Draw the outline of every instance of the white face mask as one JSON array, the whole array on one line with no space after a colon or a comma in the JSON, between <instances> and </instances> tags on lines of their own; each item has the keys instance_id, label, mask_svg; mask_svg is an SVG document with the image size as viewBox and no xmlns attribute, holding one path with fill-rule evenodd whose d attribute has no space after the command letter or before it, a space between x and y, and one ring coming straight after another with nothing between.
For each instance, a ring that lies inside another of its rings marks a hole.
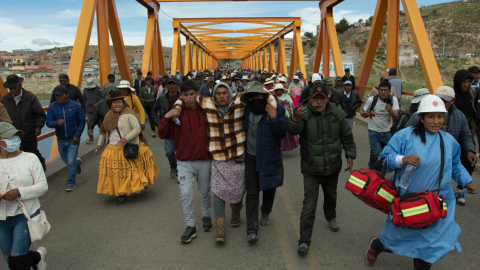
<instances>
[{"instance_id":1,"label":"white face mask","mask_svg":"<svg viewBox=\"0 0 480 270\"><path fill-rule=\"evenodd\" d=\"M16 151L20 148L21 142L21 140L19 136L13 136L10 138L2 140L6 143L6 147L1 147L6 151L12 153Z\"/></svg>"}]
</instances>

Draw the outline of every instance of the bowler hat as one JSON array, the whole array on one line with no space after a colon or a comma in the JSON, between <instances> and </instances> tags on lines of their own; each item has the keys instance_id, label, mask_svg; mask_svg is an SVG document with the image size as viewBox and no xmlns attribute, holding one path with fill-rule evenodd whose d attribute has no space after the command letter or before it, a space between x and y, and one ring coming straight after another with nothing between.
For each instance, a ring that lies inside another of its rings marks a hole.
<instances>
[{"instance_id":1,"label":"bowler hat","mask_svg":"<svg viewBox=\"0 0 480 270\"><path fill-rule=\"evenodd\" d=\"M112 101L122 99L124 98L121 93L121 91L117 90L116 90L110 92L110 98L107 100Z\"/></svg>"},{"instance_id":2,"label":"bowler hat","mask_svg":"<svg viewBox=\"0 0 480 270\"><path fill-rule=\"evenodd\" d=\"M11 74L13 75L9 75L3 85L4 88L12 88L22 83L24 79L20 77L15 74Z\"/></svg>"}]
</instances>

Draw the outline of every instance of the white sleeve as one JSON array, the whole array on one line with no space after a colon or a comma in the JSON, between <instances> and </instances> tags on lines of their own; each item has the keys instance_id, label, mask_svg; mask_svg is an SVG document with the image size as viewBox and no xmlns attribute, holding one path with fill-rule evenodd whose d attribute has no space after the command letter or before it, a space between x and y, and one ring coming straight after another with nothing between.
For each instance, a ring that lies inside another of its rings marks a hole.
<instances>
[{"instance_id":1,"label":"white sleeve","mask_svg":"<svg viewBox=\"0 0 480 270\"><path fill-rule=\"evenodd\" d=\"M396 97L392 97L393 99L393 104L392 109L393 111L398 110L399 110L399 106L398 99Z\"/></svg>"},{"instance_id":2,"label":"white sleeve","mask_svg":"<svg viewBox=\"0 0 480 270\"><path fill-rule=\"evenodd\" d=\"M403 165L403 157L405 156L401 155L398 155L395 159L395 160L398 165L399 166Z\"/></svg>"},{"instance_id":3,"label":"white sleeve","mask_svg":"<svg viewBox=\"0 0 480 270\"><path fill-rule=\"evenodd\" d=\"M18 188L21 196L21 200L26 200L30 199L37 198L45 194L48 190L48 185L46 179L45 173L44 173L42 165L37 157L33 156L28 159L30 172L33 178L33 185L26 187L22 187Z\"/></svg>"},{"instance_id":4,"label":"white sleeve","mask_svg":"<svg viewBox=\"0 0 480 270\"><path fill-rule=\"evenodd\" d=\"M363 108L363 110L368 112L371 105L373 101L373 97L369 97L366 102Z\"/></svg>"}]
</instances>

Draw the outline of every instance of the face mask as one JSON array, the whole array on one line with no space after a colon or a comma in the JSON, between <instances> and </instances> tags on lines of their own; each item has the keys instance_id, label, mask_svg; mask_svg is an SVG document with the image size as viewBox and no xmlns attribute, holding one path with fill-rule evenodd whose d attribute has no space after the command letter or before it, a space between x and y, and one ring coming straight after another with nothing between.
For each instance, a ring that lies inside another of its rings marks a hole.
<instances>
[{"instance_id":1,"label":"face mask","mask_svg":"<svg viewBox=\"0 0 480 270\"><path fill-rule=\"evenodd\" d=\"M259 115L265 112L266 104L266 103L265 99L252 99L248 104L248 105L251 110L255 115Z\"/></svg>"},{"instance_id":2,"label":"face mask","mask_svg":"<svg viewBox=\"0 0 480 270\"><path fill-rule=\"evenodd\" d=\"M1 147L6 151L12 153L16 151L20 148L21 142L21 140L19 136L13 136L10 138L2 140L6 143L6 147Z\"/></svg>"}]
</instances>

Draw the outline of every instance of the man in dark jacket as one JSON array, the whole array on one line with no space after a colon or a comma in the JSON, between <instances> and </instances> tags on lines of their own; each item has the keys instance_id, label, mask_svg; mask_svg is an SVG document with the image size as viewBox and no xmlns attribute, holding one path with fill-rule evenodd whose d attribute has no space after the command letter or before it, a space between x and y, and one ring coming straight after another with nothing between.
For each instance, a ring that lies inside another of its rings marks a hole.
<instances>
[{"instance_id":1,"label":"man in dark jacket","mask_svg":"<svg viewBox=\"0 0 480 270\"><path fill-rule=\"evenodd\" d=\"M471 131L472 137L475 135L477 110L478 102L476 91L471 85L473 77L467 70L460 70L456 72L454 77L455 105L466 117Z\"/></svg>"},{"instance_id":2,"label":"man in dark jacket","mask_svg":"<svg viewBox=\"0 0 480 270\"><path fill-rule=\"evenodd\" d=\"M199 95L205 97L213 97L213 92L215 84L214 79L213 77L209 77L207 80L207 83L200 88Z\"/></svg>"},{"instance_id":3,"label":"man in dark jacket","mask_svg":"<svg viewBox=\"0 0 480 270\"><path fill-rule=\"evenodd\" d=\"M347 113L346 118L348 121L352 130L353 130L354 118L356 115L356 110L362 105L362 101L358 93L357 92L352 90L353 86L351 81L345 81L343 89L344 89L343 95L344 99L345 109L346 115Z\"/></svg>"},{"instance_id":4,"label":"man in dark jacket","mask_svg":"<svg viewBox=\"0 0 480 270\"><path fill-rule=\"evenodd\" d=\"M138 96L138 92L139 93L141 88L145 85L145 81L143 77L143 75L141 71L137 71L137 79L136 77L134 84L135 92Z\"/></svg>"},{"instance_id":5,"label":"man in dark jacket","mask_svg":"<svg viewBox=\"0 0 480 270\"><path fill-rule=\"evenodd\" d=\"M300 108L295 108L293 115L288 120L288 132L293 135L300 135L301 157L301 171L304 176L304 188L305 194L300 221L300 236L298 253L304 255L308 253L315 218L316 208L319 192L319 185L324 190L324 214L331 230L336 232L340 229L335 220L336 215L337 186L339 174L342 168L341 145L345 151L348 166L345 171L352 171L353 161L356 157L356 149L351 128L346 118L346 114L339 106L328 99L328 93L324 86L317 86L310 91L309 101L306 107Z\"/></svg>"},{"instance_id":6,"label":"man in dark jacket","mask_svg":"<svg viewBox=\"0 0 480 270\"><path fill-rule=\"evenodd\" d=\"M103 90L96 84L95 79L89 77L86 81L85 88L83 92L84 99L86 102L86 106L85 113L87 117L87 123L91 119L94 113L95 109L98 105L99 102L105 99L105 94ZM91 137L89 133L89 140L87 143L88 145L93 144L94 144L94 140L93 135L92 133Z\"/></svg>"},{"instance_id":7,"label":"man in dark jacket","mask_svg":"<svg viewBox=\"0 0 480 270\"><path fill-rule=\"evenodd\" d=\"M263 192L263 203L261 209L262 216L259 224L264 226L270 224L269 215L271 213L277 187L282 186L284 174L281 150L281 139L286 136L286 126L285 109L282 104L277 102L276 110L271 104L267 104L269 94L264 91L261 82L252 82L246 87L246 91L241 98L241 102L247 105L244 118L244 125L247 139L246 144L245 171L246 191L246 205L247 227L248 242L253 243L257 242L258 226L259 194L261 189Z\"/></svg>"},{"instance_id":8,"label":"man in dark jacket","mask_svg":"<svg viewBox=\"0 0 480 270\"><path fill-rule=\"evenodd\" d=\"M68 92L68 98L76 102L79 101L81 105L81 108L85 111L86 107L85 106L85 101L83 96L81 92L78 87L72 84L70 84L70 82L69 78L67 74L61 74L59 77L59 84L64 87L67 88ZM56 101L56 97L52 92L50 103L52 103Z\"/></svg>"},{"instance_id":9,"label":"man in dark jacket","mask_svg":"<svg viewBox=\"0 0 480 270\"><path fill-rule=\"evenodd\" d=\"M109 73L107 77L108 81L104 84L102 89L105 91L105 89L109 86L113 85L114 86L118 86L118 82L115 81L115 74L111 73Z\"/></svg>"},{"instance_id":10,"label":"man in dark jacket","mask_svg":"<svg viewBox=\"0 0 480 270\"><path fill-rule=\"evenodd\" d=\"M33 93L22 88L23 79L15 75L9 75L3 86L11 91L1 98L1 102L5 107L14 127L19 130L22 130L24 134L21 138L21 150L35 154L39 159L42 164L44 171L46 170L45 160L39 152L37 142L37 138L41 133L41 129L44 127L46 119L46 115L41 104L38 99Z\"/></svg>"},{"instance_id":11,"label":"man in dark jacket","mask_svg":"<svg viewBox=\"0 0 480 270\"><path fill-rule=\"evenodd\" d=\"M85 126L85 116L84 112L78 103L73 101L68 98L68 89L63 86L57 86L53 92L57 100L57 101L50 104L47 114L47 126L51 128L55 128L58 146L58 150L63 161L68 166L68 178L66 182L66 191L70 192L75 190L76 177L77 171L82 170L79 168L80 164L76 160L79 148L80 138Z\"/></svg>"},{"instance_id":12,"label":"man in dark jacket","mask_svg":"<svg viewBox=\"0 0 480 270\"><path fill-rule=\"evenodd\" d=\"M355 81L355 77L350 73L350 69L348 68L347 68L343 71L345 71L345 75L342 78L342 82L344 82L348 80L352 82L352 90L353 90L357 89L354 87L356 86Z\"/></svg>"},{"instance_id":13,"label":"man in dark jacket","mask_svg":"<svg viewBox=\"0 0 480 270\"><path fill-rule=\"evenodd\" d=\"M316 75L314 78L313 76L311 80L315 82L305 87L302 91L299 102L303 104L309 101L309 94L312 87L315 87L319 85L324 85L328 93L329 100L336 103L340 105L342 109L345 109L344 99L342 95L334 91L332 91L333 87L333 83L332 79L328 78L326 78L322 79L320 83L316 80L315 80ZM320 77L319 74L318 77Z\"/></svg>"},{"instance_id":14,"label":"man in dark jacket","mask_svg":"<svg viewBox=\"0 0 480 270\"><path fill-rule=\"evenodd\" d=\"M399 104L399 108L401 109L401 103L403 87L403 82L401 78L397 76L397 69L395 68L390 68L388 72L389 72L389 76L388 79L392 87L393 88L394 88L396 92L396 96Z\"/></svg>"},{"instance_id":15,"label":"man in dark jacket","mask_svg":"<svg viewBox=\"0 0 480 270\"><path fill-rule=\"evenodd\" d=\"M148 117L151 129L151 135L153 138L156 137L156 129L157 126L155 118L157 117L152 116L152 108L156 100L158 90L157 88L153 86L153 81L154 82L152 78L146 78L145 81L145 86L140 89L139 98L145 110L145 112Z\"/></svg>"},{"instance_id":16,"label":"man in dark jacket","mask_svg":"<svg viewBox=\"0 0 480 270\"><path fill-rule=\"evenodd\" d=\"M88 136L93 138L93 131L96 125L100 126L99 127L103 124L103 120L105 116L111 108L109 103L108 100L110 97L110 92L116 90L116 86L111 85L107 87L105 91L106 93L106 98L98 102L98 104L95 108L93 113L91 117L88 118L88 124L87 122L88 130ZM128 104L124 104L127 106L128 108Z\"/></svg>"}]
</instances>

